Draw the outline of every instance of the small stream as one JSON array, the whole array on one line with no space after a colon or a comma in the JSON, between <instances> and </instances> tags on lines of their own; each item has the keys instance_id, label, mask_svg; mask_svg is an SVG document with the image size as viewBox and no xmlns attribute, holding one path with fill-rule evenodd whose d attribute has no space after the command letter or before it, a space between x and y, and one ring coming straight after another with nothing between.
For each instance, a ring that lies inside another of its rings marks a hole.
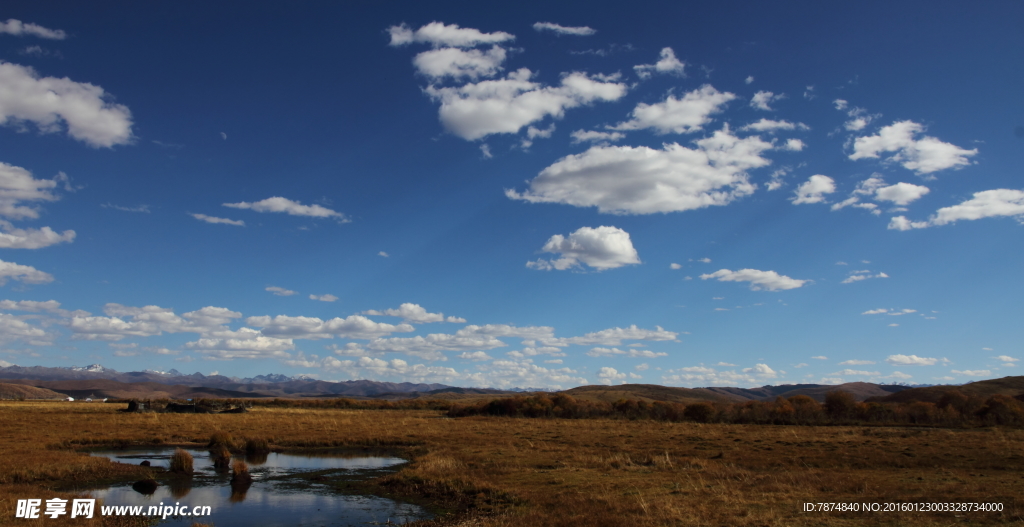
<instances>
[{"instance_id":1,"label":"small stream","mask_svg":"<svg viewBox=\"0 0 1024 527\"><path fill-rule=\"evenodd\" d=\"M186 449L193 457L194 477L175 476L158 479L160 486L149 495L133 489L131 482L89 491L92 497L103 500L103 506L143 506L143 514L152 506L184 506L188 511L197 506L209 506L212 514L204 517L185 516L169 517L159 525L189 527L194 522L211 523L218 527L353 526L399 524L432 517L429 513L417 506L379 497L338 493L328 482L339 480L363 480L394 472L406 460L395 457L358 455L337 451L289 453L271 453L266 456L235 456L248 462L253 482L248 488L231 488L229 471L216 471L206 449ZM120 450L92 451L92 455L106 457L114 461L136 465L148 460L152 466L167 468L174 447ZM97 503L96 514L101 512Z\"/></svg>"}]
</instances>

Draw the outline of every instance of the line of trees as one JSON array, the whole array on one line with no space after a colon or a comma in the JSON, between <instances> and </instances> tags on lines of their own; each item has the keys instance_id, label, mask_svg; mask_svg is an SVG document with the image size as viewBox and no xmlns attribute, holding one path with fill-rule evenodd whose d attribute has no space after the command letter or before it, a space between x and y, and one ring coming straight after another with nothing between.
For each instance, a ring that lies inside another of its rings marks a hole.
<instances>
[{"instance_id":1,"label":"line of trees","mask_svg":"<svg viewBox=\"0 0 1024 527\"><path fill-rule=\"evenodd\" d=\"M531 418L559 418L574 419L591 418L646 419L680 422L798 425L859 424L903 424L962 427L999 425L1008 426L1024 426L1024 403L1006 395L994 395L986 399L968 396L955 389L945 392L937 403L918 401L905 403L857 402L852 394L844 391L830 391L822 404L803 394L787 398L779 397L772 401L749 401L741 403L699 402L686 405L679 403L622 399L613 403L579 400L565 394L522 396L486 401L473 404L452 406L447 415L451 417L486 415Z\"/></svg>"}]
</instances>

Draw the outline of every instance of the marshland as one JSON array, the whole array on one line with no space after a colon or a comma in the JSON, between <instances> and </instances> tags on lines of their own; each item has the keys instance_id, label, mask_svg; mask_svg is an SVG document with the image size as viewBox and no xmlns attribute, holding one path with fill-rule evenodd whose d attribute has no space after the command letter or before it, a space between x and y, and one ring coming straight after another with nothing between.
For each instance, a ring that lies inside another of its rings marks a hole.
<instances>
[{"instance_id":1,"label":"marshland","mask_svg":"<svg viewBox=\"0 0 1024 527\"><path fill-rule=\"evenodd\" d=\"M1024 429L1000 426L957 427L740 424L597 417L588 419L534 418L480 415L453 418L442 409L371 409L257 406L242 414L121 413L122 405L39 402L4 402L0 404L0 443L5 461L0 467L0 523L12 522L16 499L76 496L97 484L138 480L155 474L152 468L116 463L83 451L90 448L180 447L207 450L222 443L244 451L245 441L279 452L337 449L387 451L410 461L396 472L363 481L337 481L341 493L374 495L422 505L436 517L413 525L430 526L592 525L597 526L668 525L931 525L943 523L1016 524L1024 519ZM1003 502L1003 512L939 513L802 512L805 502L948 502L965 501ZM52 525L126 525L138 519L110 518L45 520ZM174 476L156 470L156 480Z\"/></svg>"}]
</instances>

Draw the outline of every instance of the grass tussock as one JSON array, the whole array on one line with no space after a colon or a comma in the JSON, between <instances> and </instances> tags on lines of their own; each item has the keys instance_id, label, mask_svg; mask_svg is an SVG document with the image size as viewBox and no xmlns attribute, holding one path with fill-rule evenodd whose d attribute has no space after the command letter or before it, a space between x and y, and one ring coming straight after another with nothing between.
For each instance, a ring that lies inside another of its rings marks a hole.
<instances>
[{"instance_id":1,"label":"grass tussock","mask_svg":"<svg viewBox=\"0 0 1024 527\"><path fill-rule=\"evenodd\" d=\"M210 449L210 457L216 470L225 470L229 468L232 458L231 453L226 446L220 444Z\"/></svg>"},{"instance_id":2,"label":"grass tussock","mask_svg":"<svg viewBox=\"0 0 1024 527\"><path fill-rule=\"evenodd\" d=\"M174 473L185 474L193 474L193 456L186 451L178 447L171 456L169 464L169 470Z\"/></svg>"},{"instance_id":3,"label":"grass tussock","mask_svg":"<svg viewBox=\"0 0 1024 527\"><path fill-rule=\"evenodd\" d=\"M212 450L218 447L223 447L227 449L231 449L234 448L234 442L232 437L229 433L222 431L218 431L211 434L207 447Z\"/></svg>"},{"instance_id":4,"label":"grass tussock","mask_svg":"<svg viewBox=\"0 0 1024 527\"><path fill-rule=\"evenodd\" d=\"M260 437L250 437L245 440L244 450L247 455L252 456L257 456L269 454L271 451L270 443L266 438Z\"/></svg>"}]
</instances>

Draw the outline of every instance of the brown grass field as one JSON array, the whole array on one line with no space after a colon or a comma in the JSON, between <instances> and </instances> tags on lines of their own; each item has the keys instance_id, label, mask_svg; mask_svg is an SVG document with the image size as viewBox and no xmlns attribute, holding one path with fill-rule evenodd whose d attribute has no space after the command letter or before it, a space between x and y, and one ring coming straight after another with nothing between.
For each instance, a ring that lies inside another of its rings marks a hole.
<instances>
[{"instance_id":1,"label":"brown grass field","mask_svg":"<svg viewBox=\"0 0 1024 527\"><path fill-rule=\"evenodd\" d=\"M207 446L214 431L225 432L237 440L266 437L274 449L330 446L385 447L413 460L398 473L365 484L363 490L425 504L442 515L423 526L689 526L896 525L1023 524L1024 515L1024 430L998 427L966 429L884 427L736 425L593 419L570 420L491 417L448 418L434 410L364 410L257 408L246 414L127 414L116 412L124 405L76 403L0 401L0 525L131 525L123 518L15 520L16 499L71 497L76 485L114 479L141 479L148 469L109 462L75 451L85 446L145 444ZM929 513L913 512L802 512L805 502L1003 502L1004 512Z\"/></svg>"}]
</instances>

